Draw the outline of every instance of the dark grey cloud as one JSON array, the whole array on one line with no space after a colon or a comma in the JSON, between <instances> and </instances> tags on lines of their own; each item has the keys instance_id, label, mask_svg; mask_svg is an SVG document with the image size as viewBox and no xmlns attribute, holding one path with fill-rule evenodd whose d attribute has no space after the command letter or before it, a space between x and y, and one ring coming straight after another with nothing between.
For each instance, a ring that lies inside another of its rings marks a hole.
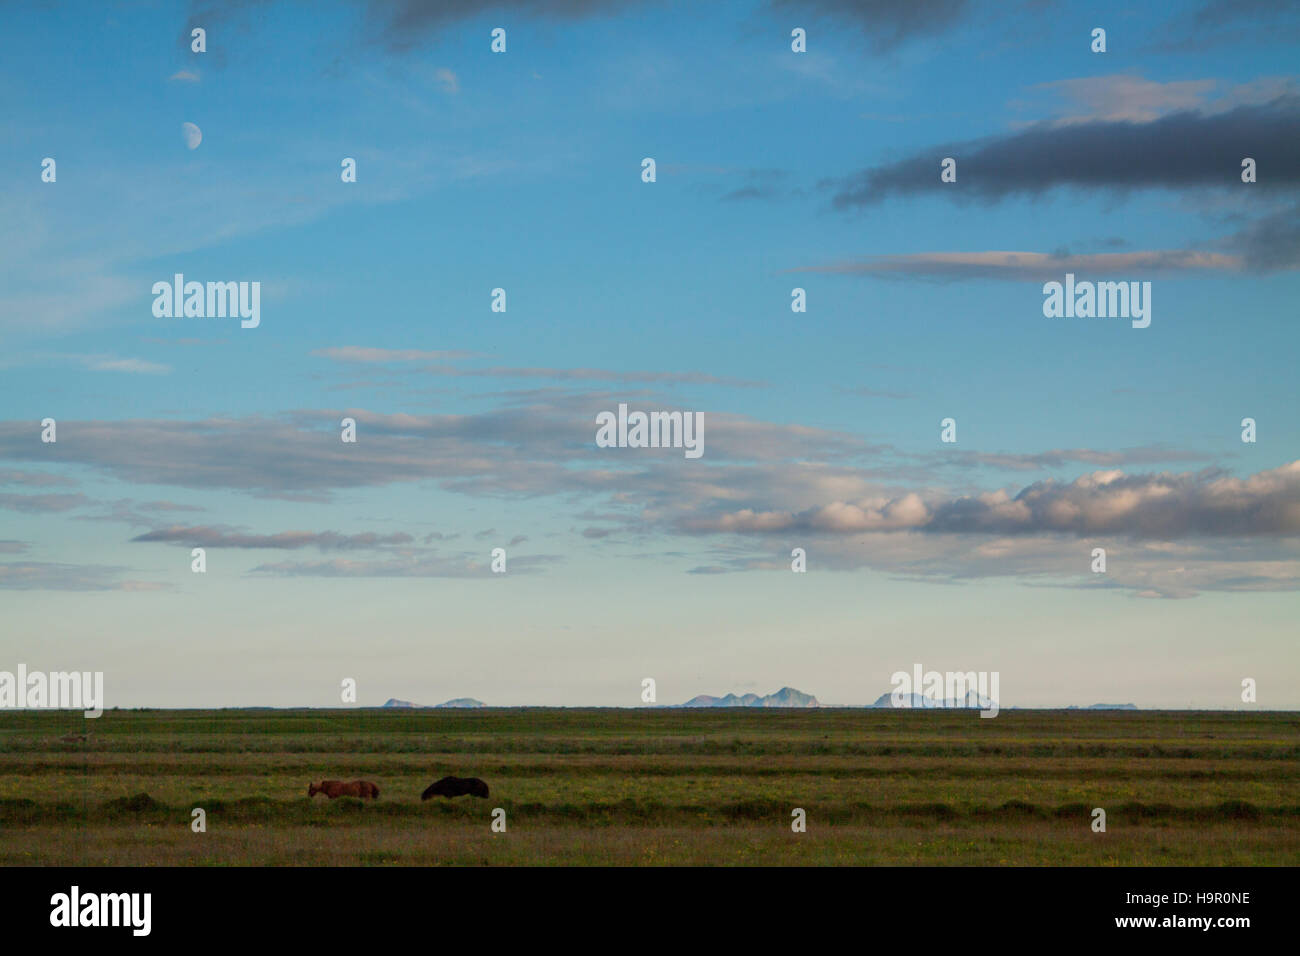
<instances>
[{"instance_id":1,"label":"dark grey cloud","mask_svg":"<svg viewBox=\"0 0 1300 956\"><path fill-rule=\"evenodd\" d=\"M748 169L737 172L729 171L728 176L733 179L738 173L743 180L740 185L728 189L720 196L720 201L729 202L752 200L773 200L803 194L803 189L793 189L787 185L789 178L788 171L776 169Z\"/></svg>"},{"instance_id":2,"label":"dark grey cloud","mask_svg":"<svg viewBox=\"0 0 1300 956\"><path fill-rule=\"evenodd\" d=\"M1300 38L1300 6L1292 0L1211 0L1194 11L1181 11L1159 31L1150 49L1161 52L1195 52L1223 46L1250 46L1256 49L1293 43Z\"/></svg>"},{"instance_id":3,"label":"dark grey cloud","mask_svg":"<svg viewBox=\"0 0 1300 956\"><path fill-rule=\"evenodd\" d=\"M274 0L191 0L187 15L177 35L176 42L184 63L197 67L224 68L228 62L227 51L237 46L238 40L246 40L252 29L251 15L261 14ZM192 51L193 28L203 28L206 34L206 52L199 54Z\"/></svg>"},{"instance_id":4,"label":"dark grey cloud","mask_svg":"<svg viewBox=\"0 0 1300 956\"><path fill-rule=\"evenodd\" d=\"M396 53L409 50L450 25L489 13L505 16L522 15L527 17L560 20L576 20L617 13L625 9L644 6L652 0L370 0L366 8L366 19L382 44Z\"/></svg>"},{"instance_id":5,"label":"dark grey cloud","mask_svg":"<svg viewBox=\"0 0 1300 956\"><path fill-rule=\"evenodd\" d=\"M1195 19L1198 24L1205 26L1211 26L1235 20L1249 18L1255 19L1272 17L1281 14L1296 14L1296 5L1294 0L1211 0L1195 12Z\"/></svg>"},{"instance_id":6,"label":"dark grey cloud","mask_svg":"<svg viewBox=\"0 0 1300 956\"><path fill-rule=\"evenodd\" d=\"M1300 268L1300 203L1260 218L1248 225L1237 234L1221 243L1224 248L1240 250L1246 268L1255 272L1270 272Z\"/></svg>"},{"instance_id":7,"label":"dark grey cloud","mask_svg":"<svg viewBox=\"0 0 1300 956\"><path fill-rule=\"evenodd\" d=\"M1182 111L1146 122L1098 121L1067 124L1040 123L1018 131L979 140L937 146L885 165L867 168L834 184L833 206L840 209L861 208L890 197L922 194L996 201L1011 195L1036 195L1057 187L1118 190L1141 188L1177 189L1219 187L1258 190L1292 189L1300 185L1300 96L1287 95L1266 104L1245 105L1219 112ZM945 185L939 181L940 160L947 156L958 159L958 183ZM1242 157L1257 160L1260 181L1250 186L1240 183Z\"/></svg>"},{"instance_id":8,"label":"dark grey cloud","mask_svg":"<svg viewBox=\"0 0 1300 956\"><path fill-rule=\"evenodd\" d=\"M490 15L501 18L504 27L517 18L557 21L577 21L670 6L669 0L344 0L333 5L356 9L358 35L390 52L405 53L426 43L461 23ZM989 0L770 0L764 11L765 18L776 18L784 25L792 16L810 17L815 21L861 32L875 51L888 51L914 40L942 35L976 19L981 23L1013 19L1017 22L1046 5L1040 2L1005 3ZM205 26L219 36L224 31L248 32L253 21L273 0L195 0L177 40L181 49L189 52L191 26ZM224 66L221 45L210 45L213 66ZM303 0L295 6L308 11L313 5ZM677 4L688 15L690 4Z\"/></svg>"},{"instance_id":9,"label":"dark grey cloud","mask_svg":"<svg viewBox=\"0 0 1300 956\"><path fill-rule=\"evenodd\" d=\"M877 51L889 50L914 39L941 35L961 25L974 5L967 0L773 0L771 9L785 17L807 14L859 29ZM983 10L991 16L1006 12L1006 7L998 4L982 4Z\"/></svg>"}]
</instances>

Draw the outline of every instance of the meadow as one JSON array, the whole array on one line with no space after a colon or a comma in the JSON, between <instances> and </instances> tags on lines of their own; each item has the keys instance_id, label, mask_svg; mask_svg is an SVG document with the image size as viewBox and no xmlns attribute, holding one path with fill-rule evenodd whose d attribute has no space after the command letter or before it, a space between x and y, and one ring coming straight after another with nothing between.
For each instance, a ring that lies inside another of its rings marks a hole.
<instances>
[{"instance_id":1,"label":"meadow","mask_svg":"<svg viewBox=\"0 0 1300 956\"><path fill-rule=\"evenodd\" d=\"M593 864L900 865L1294 865L1300 861L1300 713L1270 713L1003 710L995 720L962 711L737 709L731 710L494 708L478 710L326 710L108 711L96 721L68 711L0 712L0 865L484 865ZM483 777L491 787L490 798L420 801L420 792L446 774ZM324 778L373 780L382 794L377 801L306 796L309 782ZM505 809L506 833L491 832L492 810ZM795 807L806 810L807 832L790 830ZM207 832L192 831L193 809L203 808ZM1094 832L1092 810L1106 810L1106 832ZM61 739L89 731L85 741Z\"/></svg>"}]
</instances>

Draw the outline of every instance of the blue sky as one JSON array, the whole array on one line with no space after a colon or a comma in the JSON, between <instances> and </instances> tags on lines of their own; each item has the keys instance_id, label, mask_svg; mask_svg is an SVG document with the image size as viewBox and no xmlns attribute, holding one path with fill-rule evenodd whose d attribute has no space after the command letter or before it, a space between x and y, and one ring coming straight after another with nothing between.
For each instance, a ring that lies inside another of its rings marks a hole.
<instances>
[{"instance_id":1,"label":"blue sky","mask_svg":"<svg viewBox=\"0 0 1300 956\"><path fill-rule=\"evenodd\" d=\"M1238 707L1241 679L1260 680L1259 707L1300 707L1295 625L1300 579L1300 436L1295 368L1300 221L1300 17L1287 4L1208 4L1133 12L1121 4L927 2L723 4L503 2L462 16L460 4L7 4L0 40L0 618L0 666L104 671L110 706L336 705L340 680L356 678L361 704L471 696L496 704L638 705L642 677L655 677L661 702L793 685L833 704L874 701L897 669L1000 670L1003 707L1130 701L1149 707ZM618 406L703 412L705 454L595 447L595 414ZM1066 276L1152 282L1152 321L1044 318L1042 284ZM154 317L152 284L180 272L197 281L260 281L262 321ZM338 441L342 416L359 421L356 445ZM207 548L207 574L190 573L190 548ZM942 157L958 159L957 183L939 182ZM1242 156L1258 159L1258 182L1240 182ZM58 443L40 443L40 420L58 420ZM488 569L492 547L507 548L507 574ZM357 183L340 182L342 157L357 159ZM1092 548L1107 548L1107 573L1090 572ZM189 50L193 26L207 29L207 53ZM808 551L808 574L790 572L794 547ZM808 53L790 51L792 28L807 29ZM945 417L957 419L957 443L938 441ZM507 29L507 53L488 49L495 26ZM186 149L183 122L202 128L202 144ZM808 312L790 311L793 287L807 290ZM42 158L57 160L57 182L41 182ZM657 160L657 182L641 182L642 158ZM1241 442L1242 418L1258 422L1258 441ZM507 312L489 310L495 287L507 289ZM1107 53L1089 50L1097 26L1107 29Z\"/></svg>"}]
</instances>

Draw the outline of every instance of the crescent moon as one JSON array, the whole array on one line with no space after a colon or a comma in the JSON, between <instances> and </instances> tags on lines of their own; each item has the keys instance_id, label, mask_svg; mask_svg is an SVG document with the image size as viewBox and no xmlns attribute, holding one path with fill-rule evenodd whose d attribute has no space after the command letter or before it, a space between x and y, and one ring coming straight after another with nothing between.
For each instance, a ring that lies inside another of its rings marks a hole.
<instances>
[{"instance_id":1,"label":"crescent moon","mask_svg":"<svg viewBox=\"0 0 1300 956\"><path fill-rule=\"evenodd\" d=\"M182 125L182 135L186 145L189 150L194 150L199 146L202 140L202 131L197 125L185 121Z\"/></svg>"}]
</instances>

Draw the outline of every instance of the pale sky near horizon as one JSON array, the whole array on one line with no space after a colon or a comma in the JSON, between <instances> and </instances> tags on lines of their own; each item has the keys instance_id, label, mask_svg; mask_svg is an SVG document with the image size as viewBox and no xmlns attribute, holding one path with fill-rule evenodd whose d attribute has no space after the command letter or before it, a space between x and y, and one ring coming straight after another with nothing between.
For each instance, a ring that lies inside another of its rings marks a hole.
<instances>
[{"instance_id":1,"label":"pale sky near horizon","mask_svg":"<svg viewBox=\"0 0 1300 956\"><path fill-rule=\"evenodd\" d=\"M338 706L341 680L356 679L361 705L474 697L494 705L639 705L643 677L656 679L659 704L793 686L830 705L874 702L899 670L999 671L1003 708L1133 702L1142 708L1300 708L1300 378L1296 372L1300 286L1300 8L1198 0L1179 12L1063 2L767 0L706 6L670 2L505 0L468 14L440 3L54 3L3 7L0 66L0 669L104 670L108 707ZM618 408L703 412L705 451L595 447L596 414ZM1043 284L1066 278L1151 282L1151 320L1044 317ZM190 281L261 282L260 320L155 316L153 286L180 272ZM1241 703L1242 679L1258 681L1258 704ZM957 182L940 182L942 158L957 158ZM339 441L342 418L358 422L356 444ZM1257 160L1257 182L1241 182L1241 158ZM207 29L207 52L190 51L194 26ZM206 549L207 573L191 573L193 547ZM807 53L791 51L793 28L807 29ZM507 573L491 572L492 549L506 549ZM40 441L44 418L57 420L57 443ZM356 159L356 183L341 182L342 158ZM807 573L791 572L793 548L807 551ZM806 290L807 312L791 312L792 288ZM506 53L489 49L496 26L507 29ZM1107 52L1089 49L1097 26L1107 28ZM944 418L956 419L956 443L939 440ZM506 289L507 311L491 311L492 289Z\"/></svg>"}]
</instances>

